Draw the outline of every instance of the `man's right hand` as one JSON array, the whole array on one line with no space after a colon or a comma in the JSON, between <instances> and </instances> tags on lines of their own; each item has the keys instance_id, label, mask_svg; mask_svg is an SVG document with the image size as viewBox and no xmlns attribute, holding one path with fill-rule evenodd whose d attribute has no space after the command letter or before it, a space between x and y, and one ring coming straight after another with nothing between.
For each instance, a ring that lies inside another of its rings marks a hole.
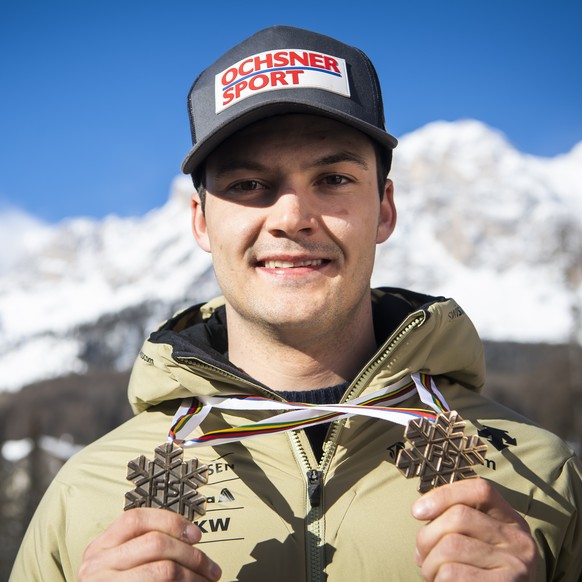
<instances>
[{"instance_id":1,"label":"man's right hand","mask_svg":"<svg viewBox=\"0 0 582 582\"><path fill-rule=\"evenodd\" d=\"M113 581L180 581L213 582L219 580L221 573L220 567L208 558L204 552L194 546L201 538L201 533L198 527L178 514L162 509L137 508L127 511L89 545L85 550L78 578L82 582Z\"/></svg>"}]
</instances>

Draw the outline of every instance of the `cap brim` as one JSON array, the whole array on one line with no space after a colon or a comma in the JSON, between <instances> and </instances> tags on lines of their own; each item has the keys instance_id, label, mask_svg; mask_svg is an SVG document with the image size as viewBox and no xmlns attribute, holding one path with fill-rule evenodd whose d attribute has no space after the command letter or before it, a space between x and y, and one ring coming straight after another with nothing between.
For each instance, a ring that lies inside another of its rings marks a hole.
<instances>
[{"instance_id":1,"label":"cap brim","mask_svg":"<svg viewBox=\"0 0 582 582\"><path fill-rule=\"evenodd\" d=\"M279 101L272 101L268 104L260 103L234 118L229 119L219 126L189 151L182 164L182 173L187 174L193 174L206 157L224 141L233 134L256 121L277 115L281 115L289 113L306 113L318 115L334 119L361 131L388 150L396 147L398 142L396 138L384 131L355 117L339 112L335 109L325 107L325 105L316 105L298 100L286 99Z\"/></svg>"}]
</instances>

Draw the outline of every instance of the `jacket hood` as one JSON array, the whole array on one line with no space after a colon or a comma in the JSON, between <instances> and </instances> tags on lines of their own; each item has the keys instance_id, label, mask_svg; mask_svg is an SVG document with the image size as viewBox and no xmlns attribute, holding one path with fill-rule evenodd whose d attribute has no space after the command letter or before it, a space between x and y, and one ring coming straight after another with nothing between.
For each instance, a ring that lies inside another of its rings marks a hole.
<instances>
[{"instance_id":1,"label":"jacket hood","mask_svg":"<svg viewBox=\"0 0 582 582\"><path fill-rule=\"evenodd\" d=\"M459 305L452 299L434 297L396 288L382 288L372 290L374 321L378 350L362 370L361 375L368 374L369 380L361 384L366 388L374 389L414 372L422 372L437 376L445 376L472 390L479 391L483 386L485 375L483 347L473 324ZM199 395L211 395L224 390L230 392L273 394L268 387L250 377L229 361L227 355L228 343L224 299L220 297L207 303L191 307L177 314L165 323L146 340L134 365L129 385L128 397L133 410L137 413L165 401Z\"/></svg>"}]
</instances>

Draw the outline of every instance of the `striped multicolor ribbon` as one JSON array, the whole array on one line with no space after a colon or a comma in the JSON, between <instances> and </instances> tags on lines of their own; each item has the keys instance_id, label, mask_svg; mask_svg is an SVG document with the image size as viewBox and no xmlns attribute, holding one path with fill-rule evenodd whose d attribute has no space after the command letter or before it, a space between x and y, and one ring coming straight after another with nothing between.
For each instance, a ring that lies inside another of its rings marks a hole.
<instances>
[{"instance_id":1,"label":"striped multicolor ribbon","mask_svg":"<svg viewBox=\"0 0 582 582\"><path fill-rule=\"evenodd\" d=\"M435 419L437 414L449 409L444 398L437 388L431 376L426 374L414 374L369 395L357 398L347 403L322 405L293 402L281 402L258 396L230 395L203 396L185 399L174 416L168 438L184 447L225 444L256 436L299 429L327 422L357 415L370 417L405 425L412 419L419 418ZM277 413L257 422L208 432L198 437L188 438L191 433L199 426L213 408L224 410L251 411L276 411ZM416 391L422 402L430 407L433 411L411 408L393 407L409 398Z\"/></svg>"}]
</instances>

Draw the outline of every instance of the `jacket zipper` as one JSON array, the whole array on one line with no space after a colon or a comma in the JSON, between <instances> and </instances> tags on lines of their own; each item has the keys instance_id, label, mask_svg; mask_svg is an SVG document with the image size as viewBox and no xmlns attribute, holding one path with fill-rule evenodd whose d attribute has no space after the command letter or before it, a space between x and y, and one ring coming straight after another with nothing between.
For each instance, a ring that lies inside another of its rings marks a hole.
<instances>
[{"instance_id":1,"label":"jacket zipper","mask_svg":"<svg viewBox=\"0 0 582 582\"><path fill-rule=\"evenodd\" d=\"M414 319L410 321L386 347L380 348L381 355L368 363L364 371L359 375L357 379L347 391L342 400L342 403L350 399L356 390L362 384L362 380L367 377L381 364L390 356L399 343L414 329L421 326L426 319L427 313L423 310L415 313ZM181 356L175 360L190 366L194 365L199 368L206 369L213 371L228 379L243 383L274 399L281 401L283 400L278 394L261 385L251 382L240 376L231 373L219 367L208 363L195 356Z\"/></svg>"},{"instance_id":2,"label":"jacket zipper","mask_svg":"<svg viewBox=\"0 0 582 582\"><path fill-rule=\"evenodd\" d=\"M316 468L312 467L307 454L300 441L297 431L293 431L289 433L292 446L303 469L306 481L307 494L306 521L306 550L308 582L319 582L325 579L324 571L325 565L324 542L324 522L323 518L325 506L323 491L324 477L333 457L339 429L346 422L341 420L332 422L324 448L323 455L319 464ZM362 385L365 379L390 356L404 338L413 330L419 327L426 321L427 311L422 310L415 313L413 318L396 336L391 342L378 350L379 356L369 362L363 371L342 398L342 402L348 401ZM250 386L271 398L282 400L278 395L262 386L249 381L193 356L187 356L176 359L188 365L194 365L214 371L227 378Z\"/></svg>"},{"instance_id":3,"label":"jacket zipper","mask_svg":"<svg viewBox=\"0 0 582 582\"><path fill-rule=\"evenodd\" d=\"M307 494L306 521L307 570L308 582L319 582L325 580L324 525L323 517L325 510L324 485L324 477L331 463L337 442L337 436L345 421L340 420L332 422L324 448L324 452L319 465L315 468L311 466L308 456L300 441L297 431L290 431L290 440L299 461L303 468L306 481ZM368 363L364 370L342 398L342 402L347 401L371 374L379 366L389 357L410 332L419 327L425 322L427 314L424 310L414 313L415 317L403 328L389 344L379 349L380 355Z\"/></svg>"},{"instance_id":4,"label":"jacket zipper","mask_svg":"<svg viewBox=\"0 0 582 582\"><path fill-rule=\"evenodd\" d=\"M208 363L195 356L181 356L174 359L178 362L183 363L189 366L194 366L201 369L205 369L213 371L230 380L234 380L238 383L242 382L247 386L251 387L270 398L282 401L283 399L278 395L267 388L261 385L253 383L242 377L231 373L217 366Z\"/></svg>"},{"instance_id":5,"label":"jacket zipper","mask_svg":"<svg viewBox=\"0 0 582 582\"><path fill-rule=\"evenodd\" d=\"M308 497L312 508L318 507L321 505L322 497L321 484L322 486L322 472L316 469L311 469L307 472L308 488Z\"/></svg>"},{"instance_id":6,"label":"jacket zipper","mask_svg":"<svg viewBox=\"0 0 582 582\"><path fill-rule=\"evenodd\" d=\"M308 580L316 582L322 579L324 565L322 520L323 514L323 492L322 488L323 482L323 470L312 468L306 452L300 442L297 431L290 431L290 436L293 450L298 457L306 477L308 505L306 513L306 541ZM253 383L213 365L207 363L194 356L176 358L179 362L202 369L207 369L219 374L224 377L232 380L241 381L267 395L278 400L283 400L280 396L261 386Z\"/></svg>"},{"instance_id":7,"label":"jacket zipper","mask_svg":"<svg viewBox=\"0 0 582 582\"><path fill-rule=\"evenodd\" d=\"M352 398L357 389L362 385L362 381L366 378L391 355L398 346L406 337L413 330L421 326L427 320L427 312L423 310L413 313L414 317L389 343L378 350L379 356L368 364L363 372L359 376L356 382L347 390L341 402L345 402Z\"/></svg>"},{"instance_id":8,"label":"jacket zipper","mask_svg":"<svg viewBox=\"0 0 582 582\"><path fill-rule=\"evenodd\" d=\"M323 494L323 477L322 462L319 467L315 468L311 466L307 453L302 445L297 431L290 431L289 436L292 447L305 475L306 483L306 515L305 522L307 574L307 582L314 582L323 580L324 556L324 549L323 540L324 536L323 525L323 511L324 507Z\"/></svg>"}]
</instances>

